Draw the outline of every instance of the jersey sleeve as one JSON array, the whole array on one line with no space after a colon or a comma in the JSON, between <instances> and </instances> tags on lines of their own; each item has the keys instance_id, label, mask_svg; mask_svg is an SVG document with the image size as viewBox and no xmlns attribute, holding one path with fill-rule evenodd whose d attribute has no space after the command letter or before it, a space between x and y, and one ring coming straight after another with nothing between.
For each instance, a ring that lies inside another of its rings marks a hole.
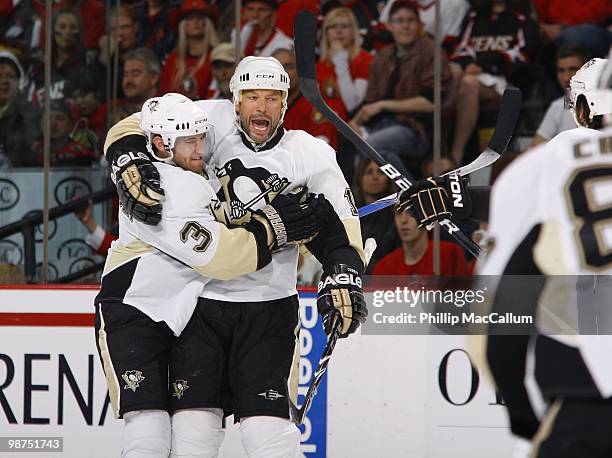
<instances>
[{"instance_id":1,"label":"jersey sleeve","mask_svg":"<svg viewBox=\"0 0 612 458\"><path fill-rule=\"evenodd\" d=\"M260 234L241 228L229 228L217 221L211 208L217 203L212 190L202 177L161 163L158 167L162 179L161 183L166 191L166 198L160 224L156 226L135 223L130 226L134 236L195 270L203 276L223 280L229 279L253 272L269 263L272 258L266 244L265 234Z\"/></svg>"},{"instance_id":2,"label":"jersey sleeve","mask_svg":"<svg viewBox=\"0 0 612 458\"><path fill-rule=\"evenodd\" d=\"M140 113L137 112L118 122L109 130L105 141L103 151L108 161L112 162L115 152L119 148L128 148L148 154L146 147L146 139L144 133L140 127Z\"/></svg>"},{"instance_id":3,"label":"jersey sleeve","mask_svg":"<svg viewBox=\"0 0 612 458\"><path fill-rule=\"evenodd\" d=\"M335 264L340 263L347 264L361 272L364 270L365 258L357 209L354 200L352 193L336 161L334 150L324 142L298 130L296 134L299 147L296 156L297 175L306 177L306 185L311 193L324 194L333 207L333 211L328 224L307 246L308 250L320 261L325 269Z\"/></svg>"}]
</instances>

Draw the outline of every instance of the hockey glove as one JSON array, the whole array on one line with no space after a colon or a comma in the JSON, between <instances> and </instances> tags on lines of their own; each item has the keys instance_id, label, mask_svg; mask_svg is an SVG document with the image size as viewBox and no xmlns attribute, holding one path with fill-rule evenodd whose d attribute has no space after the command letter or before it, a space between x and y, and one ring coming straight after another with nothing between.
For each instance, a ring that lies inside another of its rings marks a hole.
<instances>
[{"instance_id":1,"label":"hockey glove","mask_svg":"<svg viewBox=\"0 0 612 458\"><path fill-rule=\"evenodd\" d=\"M332 331L337 318L341 320L339 337L346 337L356 331L360 324L365 322L368 315L368 311L364 298L362 288L362 278L356 270L344 264L337 264L324 272L318 284L317 306L319 313L322 317L324 330L328 336Z\"/></svg>"},{"instance_id":2,"label":"hockey glove","mask_svg":"<svg viewBox=\"0 0 612 458\"><path fill-rule=\"evenodd\" d=\"M149 225L157 225L161 218L162 207L161 202L164 192L160 185L160 177L158 171L145 153L126 150L116 152L112 165L111 177L116 186L123 211L131 218Z\"/></svg>"},{"instance_id":3,"label":"hockey glove","mask_svg":"<svg viewBox=\"0 0 612 458\"><path fill-rule=\"evenodd\" d=\"M268 245L271 250L276 250L290 242L305 242L314 237L327 223L332 207L323 195L308 194L304 188L298 192L290 194L280 194L269 204L254 213L252 221L258 221L266 226L268 234Z\"/></svg>"},{"instance_id":4,"label":"hockey glove","mask_svg":"<svg viewBox=\"0 0 612 458\"><path fill-rule=\"evenodd\" d=\"M467 179L454 174L450 174L445 176L420 180L406 190L400 192L398 199L397 211L409 211L415 217L419 228L426 227L435 222L450 218L460 220L468 219L472 211L471 201L467 188Z\"/></svg>"}]
</instances>

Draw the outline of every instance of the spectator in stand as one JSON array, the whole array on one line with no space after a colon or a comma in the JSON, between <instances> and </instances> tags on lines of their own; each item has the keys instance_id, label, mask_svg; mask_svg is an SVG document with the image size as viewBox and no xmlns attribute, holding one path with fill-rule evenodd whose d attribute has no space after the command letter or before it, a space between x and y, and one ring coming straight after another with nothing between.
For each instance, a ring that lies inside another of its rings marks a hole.
<instances>
[{"instance_id":1,"label":"spectator in stand","mask_svg":"<svg viewBox=\"0 0 612 458\"><path fill-rule=\"evenodd\" d=\"M103 89L97 81L92 76L86 76L77 82L70 97L74 102L79 117L77 124L83 125L94 133L98 139L103 138L106 130L106 120L107 106L103 101Z\"/></svg>"},{"instance_id":2,"label":"spectator in stand","mask_svg":"<svg viewBox=\"0 0 612 458\"><path fill-rule=\"evenodd\" d=\"M115 55L118 51L118 64L117 73L118 77L116 82L111 83L111 87L117 91L117 98L123 98L125 95L122 90L121 85L124 57L127 52L136 48L138 44L138 37L139 29L134 12L128 6L123 5L112 8L110 18L110 22L111 34L110 38L106 35L102 36L99 41L100 55L99 53L100 74L106 76L106 66L111 65L111 77L114 81L115 69L114 70Z\"/></svg>"},{"instance_id":3,"label":"spectator in stand","mask_svg":"<svg viewBox=\"0 0 612 458\"><path fill-rule=\"evenodd\" d=\"M324 18L322 29L321 50L321 57L317 65L317 77L321 92L329 106L345 120L362 104L365 98L367 88L369 69L372 58L371 54L361 49L361 41L355 17L349 8L337 8L330 11Z\"/></svg>"},{"instance_id":4,"label":"spectator in stand","mask_svg":"<svg viewBox=\"0 0 612 458\"><path fill-rule=\"evenodd\" d=\"M337 132L334 126L325 119L322 114L313 107L301 94L298 85L298 81L294 51L289 49L279 49L274 52L273 56L282 64L290 79L290 86L287 99L287 110L284 117L283 126L287 129L291 129L304 130L312 135L325 141L336 150L337 146Z\"/></svg>"},{"instance_id":5,"label":"spectator in stand","mask_svg":"<svg viewBox=\"0 0 612 458\"><path fill-rule=\"evenodd\" d=\"M361 159L357 166L352 185L356 207L360 208L395 192L396 188L391 180L382 172L377 164L368 159ZM369 264L368 273L378 260L389 253L400 245L400 240L394 225L394 211L389 207L362 218L361 225L362 241L373 237L377 243L377 248L372 257Z\"/></svg>"},{"instance_id":6,"label":"spectator in stand","mask_svg":"<svg viewBox=\"0 0 612 458\"><path fill-rule=\"evenodd\" d=\"M122 88L126 98L117 101L114 105L110 120L110 126L114 124L135 112L140 111L144 102L158 94L158 90L161 70L161 66L154 52L147 48L137 48L127 53L124 57L124 70L122 82Z\"/></svg>"},{"instance_id":7,"label":"spectator in stand","mask_svg":"<svg viewBox=\"0 0 612 458\"><path fill-rule=\"evenodd\" d=\"M392 42L392 38L385 26L379 22L380 5L384 3L370 0L328 0L322 7L322 13L324 16L333 9L339 7L345 7L351 9L356 18L359 28L359 32L363 40L362 45L364 49L368 51L379 50Z\"/></svg>"},{"instance_id":8,"label":"spectator in stand","mask_svg":"<svg viewBox=\"0 0 612 458\"><path fill-rule=\"evenodd\" d=\"M273 55L277 49L293 49L293 41L279 29L275 27L276 17L276 10L278 6L277 0L242 0L244 16L247 22L242 28L240 35L241 44L243 56L260 56L265 57ZM232 42L234 42L235 31L232 32Z\"/></svg>"},{"instance_id":9,"label":"spectator in stand","mask_svg":"<svg viewBox=\"0 0 612 458\"><path fill-rule=\"evenodd\" d=\"M1 51L0 56L0 170L11 166L15 167L32 166L36 165L34 154L31 147L33 139L39 138L39 128L40 112L39 107L27 101L25 95L21 93L20 89L25 77L23 69L15 55L7 51Z\"/></svg>"},{"instance_id":10,"label":"spectator in stand","mask_svg":"<svg viewBox=\"0 0 612 458\"><path fill-rule=\"evenodd\" d=\"M209 99L223 99L232 100L232 94L229 88L230 81L236 67L236 53L235 46L230 43L221 43L213 49L211 56L211 68L213 80L209 90Z\"/></svg>"},{"instance_id":11,"label":"spectator in stand","mask_svg":"<svg viewBox=\"0 0 612 458\"><path fill-rule=\"evenodd\" d=\"M320 10L320 0L279 0L278 4L278 8L276 12L276 17L275 26L279 29L287 36L293 40L295 20L298 12L302 10L309 10L318 17Z\"/></svg>"},{"instance_id":12,"label":"spectator in stand","mask_svg":"<svg viewBox=\"0 0 612 458\"><path fill-rule=\"evenodd\" d=\"M586 49L592 57L603 57L607 56L609 48L612 43L612 34L607 28L612 20L612 3L608 0L531 0L536 10L540 29L540 34L544 42L558 47L564 44L577 44Z\"/></svg>"},{"instance_id":13,"label":"spectator in stand","mask_svg":"<svg viewBox=\"0 0 612 458\"><path fill-rule=\"evenodd\" d=\"M106 256L113 241L117 239L118 235L112 232L108 232L98 225L93 217L93 203L90 199L87 205L82 211L75 212L78 219L88 231L85 241L94 251L94 253L102 256Z\"/></svg>"},{"instance_id":14,"label":"spectator in stand","mask_svg":"<svg viewBox=\"0 0 612 458\"><path fill-rule=\"evenodd\" d=\"M205 0L185 0L181 7L181 20L179 24L179 36L176 50L169 55L163 69L161 79L161 93L176 92L183 94L192 99L206 99L211 81L210 57L212 49L218 44L218 40L214 25L208 16L207 6Z\"/></svg>"},{"instance_id":15,"label":"spectator in stand","mask_svg":"<svg viewBox=\"0 0 612 458\"><path fill-rule=\"evenodd\" d=\"M433 67L434 41L422 34L422 27L416 6L411 1L397 0L390 11L390 27L394 40L394 44L387 46L377 53L371 64L365 105L360 109L351 122L352 127L363 135L367 135L367 141L388 161L404 174L410 176L404 160L408 158L421 159L427 152L429 144L424 123L418 119L433 112L433 84L434 76ZM450 79L450 72L448 63L443 56L442 69L442 90L446 88Z\"/></svg>"},{"instance_id":16,"label":"spectator in stand","mask_svg":"<svg viewBox=\"0 0 612 458\"><path fill-rule=\"evenodd\" d=\"M21 1L16 3L11 0L3 0L0 4L0 45L4 48L12 50L21 56L27 56L40 46L40 32L42 25L42 21L35 12L34 8L29 1Z\"/></svg>"},{"instance_id":17,"label":"spectator in stand","mask_svg":"<svg viewBox=\"0 0 612 458\"><path fill-rule=\"evenodd\" d=\"M98 160L98 155L92 150L72 138L73 125L71 108L63 101L52 101L50 108L50 162L52 166L90 166ZM42 166L44 161L43 141L39 141L34 145L34 149L37 159L38 164Z\"/></svg>"},{"instance_id":18,"label":"spectator in stand","mask_svg":"<svg viewBox=\"0 0 612 458\"><path fill-rule=\"evenodd\" d=\"M460 64L464 71L459 87L456 104L456 114L451 154L458 164L462 163L466 145L477 123L481 103L499 103L502 94L507 85L506 76L517 66L530 62L537 44L537 29L535 24L529 17L511 12L508 8L506 0L479 0L469 14L464 23L459 43L451 58Z\"/></svg>"},{"instance_id":19,"label":"spectator in stand","mask_svg":"<svg viewBox=\"0 0 612 458\"><path fill-rule=\"evenodd\" d=\"M153 50L157 56L159 61L163 62L169 53L174 49L176 42L176 34L172 27L172 17L174 10L168 3L161 0L147 0L139 9L137 15L137 22L139 26L139 30L137 42L139 47L145 47Z\"/></svg>"},{"instance_id":20,"label":"spectator in stand","mask_svg":"<svg viewBox=\"0 0 612 458\"><path fill-rule=\"evenodd\" d=\"M104 18L106 14L106 8L103 1L99 0L60 0L58 1L53 1L53 9L54 13L60 10L68 10L77 14L82 25L83 34L80 43L85 50L97 50L100 39L105 32ZM45 1L41 0L34 0L33 5L38 15L42 20L40 35L40 46L44 50L44 38L45 34L44 29L45 5Z\"/></svg>"},{"instance_id":21,"label":"spectator in stand","mask_svg":"<svg viewBox=\"0 0 612 458\"><path fill-rule=\"evenodd\" d=\"M461 25L470 8L470 4L465 0L441 0L440 3L441 28L442 42L445 48L451 45L458 37L461 31ZM433 38L435 35L435 2L430 0L415 0L415 4L419 11L419 16L424 27L424 31ZM389 20L389 13L390 9L396 0L391 0L387 2L380 15L380 21L386 25Z\"/></svg>"},{"instance_id":22,"label":"spectator in stand","mask_svg":"<svg viewBox=\"0 0 612 458\"><path fill-rule=\"evenodd\" d=\"M384 257L373 267L372 275L433 275L433 241L429 239L427 230L417 228L417 222L409 212L395 212L395 225L401 241L401 246ZM461 276L470 274L467 262L462 249L454 242L440 241L440 275L447 276Z\"/></svg>"},{"instance_id":23,"label":"spectator in stand","mask_svg":"<svg viewBox=\"0 0 612 458\"><path fill-rule=\"evenodd\" d=\"M78 14L69 10L61 10L54 14L52 25L52 49L51 53L52 67L52 81L50 89L50 99L55 100L63 100L67 98L78 81L87 71L82 36L83 32L81 20ZM44 74L44 62L40 61L33 67L34 79L36 91L34 99L41 105L44 100L45 85Z\"/></svg>"},{"instance_id":24,"label":"spectator in stand","mask_svg":"<svg viewBox=\"0 0 612 458\"><path fill-rule=\"evenodd\" d=\"M548 141L563 131L575 128L576 124L569 110L565 108L565 95L553 101L547 110L539 126L530 146L532 147ZM559 85L565 93L568 91L570 79L582 66L589 58L586 50L576 45L563 45L558 50L556 54L556 74Z\"/></svg>"}]
</instances>

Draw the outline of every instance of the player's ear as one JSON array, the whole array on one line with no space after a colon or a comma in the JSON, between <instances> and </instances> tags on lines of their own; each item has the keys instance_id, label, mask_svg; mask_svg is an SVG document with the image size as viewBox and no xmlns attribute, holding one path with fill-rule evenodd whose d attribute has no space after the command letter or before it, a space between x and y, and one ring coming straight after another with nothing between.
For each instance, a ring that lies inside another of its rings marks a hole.
<instances>
[{"instance_id":1,"label":"player's ear","mask_svg":"<svg viewBox=\"0 0 612 458\"><path fill-rule=\"evenodd\" d=\"M163 141L161 136L159 135L154 135L152 139L153 146L157 149L158 152L162 152L166 150L165 149Z\"/></svg>"}]
</instances>

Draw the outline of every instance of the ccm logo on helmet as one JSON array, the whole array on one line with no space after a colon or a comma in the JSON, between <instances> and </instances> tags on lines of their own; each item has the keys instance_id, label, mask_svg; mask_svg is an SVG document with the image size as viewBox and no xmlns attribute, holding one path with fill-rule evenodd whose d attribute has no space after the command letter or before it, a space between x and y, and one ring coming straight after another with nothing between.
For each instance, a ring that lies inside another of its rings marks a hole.
<instances>
[{"instance_id":1,"label":"ccm logo on helmet","mask_svg":"<svg viewBox=\"0 0 612 458\"><path fill-rule=\"evenodd\" d=\"M463 207L462 197L461 192L461 187L459 181L459 176L456 174L450 174L449 176L451 192L453 197L453 203L454 207Z\"/></svg>"},{"instance_id":2,"label":"ccm logo on helmet","mask_svg":"<svg viewBox=\"0 0 612 458\"><path fill-rule=\"evenodd\" d=\"M275 74L267 73L260 73L253 75L256 77L254 78L265 79L271 79L275 78Z\"/></svg>"},{"instance_id":3,"label":"ccm logo on helmet","mask_svg":"<svg viewBox=\"0 0 612 458\"><path fill-rule=\"evenodd\" d=\"M326 277L325 280L318 282L318 289L319 293L323 288L330 286L334 287L337 286L342 286L351 285L356 286L360 288L362 287L362 281L360 277L349 273L341 273Z\"/></svg>"}]
</instances>

